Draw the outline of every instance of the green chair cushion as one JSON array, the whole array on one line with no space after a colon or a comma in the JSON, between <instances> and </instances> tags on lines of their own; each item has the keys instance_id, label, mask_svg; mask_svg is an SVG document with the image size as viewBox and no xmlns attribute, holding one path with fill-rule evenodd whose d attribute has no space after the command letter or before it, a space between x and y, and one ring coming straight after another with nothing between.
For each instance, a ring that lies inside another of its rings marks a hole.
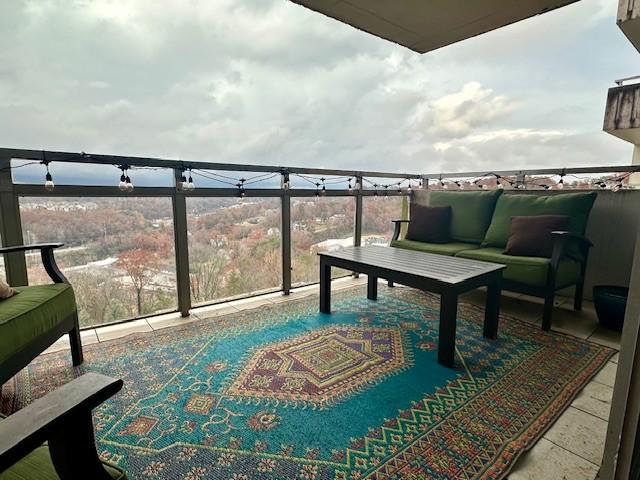
<instances>
[{"instance_id":1,"label":"green chair cushion","mask_svg":"<svg viewBox=\"0 0 640 480\"><path fill-rule=\"evenodd\" d=\"M482 242L482 246L495 247L506 247L510 231L510 224L512 216L555 215L565 215L569 217L568 230L584 236L589 215L597 194L593 192L588 193L573 193L543 196L531 194L507 194L500 197L496 204L491 223Z\"/></svg>"},{"instance_id":2,"label":"green chair cushion","mask_svg":"<svg viewBox=\"0 0 640 480\"><path fill-rule=\"evenodd\" d=\"M390 246L393 247L426 252L431 253L452 256L459 252L480 247L476 244L456 242L442 244L434 243L430 243L408 240L396 240L391 242Z\"/></svg>"},{"instance_id":3,"label":"green chair cushion","mask_svg":"<svg viewBox=\"0 0 640 480\"><path fill-rule=\"evenodd\" d=\"M429 206L451 206L452 210L451 231L451 237L453 241L480 244L483 240L490 224L496 203L503 191L500 189L489 191L461 191L457 192L447 191L433 191L429 193Z\"/></svg>"},{"instance_id":4,"label":"green chair cushion","mask_svg":"<svg viewBox=\"0 0 640 480\"><path fill-rule=\"evenodd\" d=\"M0 364L19 351L33 339L49 331L61 323L76 311L75 295L71 286L63 283L15 288L19 293L9 298L0 301Z\"/></svg>"},{"instance_id":5,"label":"green chair cushion","mask_svg":"<svg viewBox=\"0 0 640 480\"><path fill-rule=\"evenodd\" d=\"M49 454L47 443L37 448L11 467L0 474L0 480L59 480L59 476L56 473ZM107 463L103 463L108 473L115 480L127 480L126 474L118 468ZM5 417L0 414L0 421Z\"/></svg>"},{"instance_id":6,"label":"green chair cushion","mask_svg":"<svg viewBox=\"0 0 640 480\"><path fill-rule=\"evenodd\" d=\"M42 445L30 453L21 460L0 474L0 480L59 480L59 476L56 473L50 457L47 445ZM121 470L105 463L105 467L110 476L115 480L126 480L128 476Z\"/></svg>"},{"instance_id":7,"label":"green chair cushion","mask_svg":"<svg viewBox=\"0 0 640 480\"><path fill-rule=\"evenodd\" d=\"M459 257L491 262L500 263L508 266L503 272L503 279L531 286L540 287L546 286L550 260L546 258L505 255L502 248L481 248L479 249L462 251L455 255ZM576 283L580 274L580 267L579 263L571 259L565 258L560 263L556 278L556 287L560 288L572 285Z\"/></svg>"}]
</instances>

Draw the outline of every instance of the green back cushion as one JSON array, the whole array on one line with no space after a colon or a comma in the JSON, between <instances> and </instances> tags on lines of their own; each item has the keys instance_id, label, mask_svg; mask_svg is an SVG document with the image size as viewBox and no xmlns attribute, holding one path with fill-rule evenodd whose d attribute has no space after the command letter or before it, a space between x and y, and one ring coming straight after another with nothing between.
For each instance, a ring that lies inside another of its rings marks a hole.
<instances>
[{"instance_id":1,"label":"green back cushion","mask_svg":"<svg viewBox=\"0 0 640 480\"><path fill-rule=\"evenodd\" d=\"M481 243L489 226L497 200L502 193L501 189L490 191L461 191L457 192L447 191L432 191L428 193L428 204L432 206L451 206L452 211L451 226L451 237L452 241L460 242Z\"/></svg>"},{"instance_id":2,"label":"green back cushion","mask_svg":"<svg viewBox=\"0 0 640 480\"><path fill-rule=\"evenodd\" d=\"M505 247L509 237L511 218L515 216L550 215L565 215L569 217L568 226L569 231L582 235L585 231L589 215L597 194L593 192L587 193L572 193L543 196L535 194L509 194L501 196L497 202L491 223L484 238L483 246Z\"/></svg>"}]
</instances>

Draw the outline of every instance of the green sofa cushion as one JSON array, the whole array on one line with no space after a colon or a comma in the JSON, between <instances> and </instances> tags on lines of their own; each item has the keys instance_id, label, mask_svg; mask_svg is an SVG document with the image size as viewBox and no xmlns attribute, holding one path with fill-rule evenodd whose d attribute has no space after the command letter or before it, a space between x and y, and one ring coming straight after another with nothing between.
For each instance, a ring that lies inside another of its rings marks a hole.
<instances>
[{"instance_id":1,"label":"green sofa cushion","mask_svg":"<svg viewBox=\"0 0 640 480\"><path fill-rule=\"evenodd\" d=\"M511 217L516 216L549 215L565 215L569 216L568 230L584 236L589 215L597 194L593 192L588 193L571 193L543 196L531 194L505 194L498 199L491 223L482 242L482 246L499 247L505 247L509 236Z\"/></svg>"},{"instance_id":2,"label":"green sofa cushion","mask_svg":"<svg viewBox=\"0 0 640 480\"><path fill-rule=\"evenodd\" d=\"M550 261L546 258L505 255L502 248L481 248L479 249L462 251L455 255L459 257L491 262L500 263L508 266L503 272L503 279L531 286L543 287L547 285L547 277ZM571 259L565 258L560 263L556 278L556 287L559 288L572 285L579 279L580 269L579 263Z\"/></svg>"},{"instance_id":3,"label":"green sofa cushion","mask_svg":"<svg viewBox=\"0 0 640 480\"><path fill-rule=\"evenodd\" d=\"M18 462L0 474L0 480L60 480L52 464L47 446L44 445L37 448ZM127 476L123 471L105 463L105 467L110 476L115 480L126 480Z\"/></svg>"},{"instance_id":4,"label":"green sofa cushion","mask_svg":"<svg viewBox=\"0 0 640 480\"><path fill-rule=\"evenodd\" d=\"M0 301L0 364L20 350L33 339L52 329L61 323L76 311L75 295L71 286L63 283L15 288L19 293L7 299Z\"/></svg>"},{"instance_id":5,"label":"green sofa cushion","mask_svg":"<svg viewBox=\"0 0 640 480\"><path fill-rule=\"evenodd\" d=\"M391 242L391 247L401 248L420 251L437 254L452 256L459 252L480 247L476 244L456 242L442 244L434 243L430 243L408 240L396 240Z\"/></svg>"},{"instance_id":6,"label":"green sofa cushion","mask_svg":"<svg viewBox=\"0 0 640 480\"><path fill-rule=\"evenodd\" d=\"M429 205L436 206L452 206L451 237L453 241L480 244L483 240L490 224L496 203L503 191L500 189L489 191L433 191L429 193Z\"/></svg>"}]
</instances>

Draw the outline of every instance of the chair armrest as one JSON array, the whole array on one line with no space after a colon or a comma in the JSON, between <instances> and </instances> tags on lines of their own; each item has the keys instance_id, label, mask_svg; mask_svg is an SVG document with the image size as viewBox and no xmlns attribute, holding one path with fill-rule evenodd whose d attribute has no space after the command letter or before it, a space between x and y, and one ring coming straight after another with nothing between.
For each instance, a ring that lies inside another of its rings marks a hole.
<instances>
[{"instance_id":1,"label":"chair armrest","mask_svg":"<svg viewBox=\"0 0 640 480\"><path fill-rule=\"evenodd\" d=\"M394 224L394 232L391 240L394 241L399 239L400 232L402 223L410 223L410 220L403 220L399 219L401 220L391 220Z\"/></svg>"},{"instance_id":2,"label":"chair armrest","mask_svg":"<svg viewBox=\"0 0 640 480\"><path fill-rule=\"evenodd\" d=\"M16 246L0 247L0 254L16 252L32 250L55 249L63 246L63 243L45 243L41 244L22 245Z\"/></svg>"},{"instance_id":3,"label":"chair armrest","mask_svg":"<svg viewBox=\"0 0 640 480\"><path fill-rule=\"evenodd\" d=\"M85 465L90 459L81 458L88 448L95 450L95 443L87 445L86 431L88 427L93 441L93 426L91 422L91 410L121 390L124 381L93 373L87 373L39 399L0 422L0 472L5 470L46 441L50 442L49 447L56 470L62 479L64 477L59 473L67 467L56 464L56 457L60 459L61 449L75 453L78 457L77 462ZM95 478L90 475L83 478ZM95 454L95 461L100 462Z\"/></svg>"},{"instance_id":4,"label":"chair armrest","mask_svg":"<svg viewBox=\"0 0 640 480\"><path fill-rule=\"evenodd\" d=\"M54 283L69 283L65 276L60 270L56 263L53 250L64 245L63 243L44 243L42 244L38 244L4 247L0 247L0 254L20 252L31 250L40 250L44 268Z\"/></svg>"}]
</instances>

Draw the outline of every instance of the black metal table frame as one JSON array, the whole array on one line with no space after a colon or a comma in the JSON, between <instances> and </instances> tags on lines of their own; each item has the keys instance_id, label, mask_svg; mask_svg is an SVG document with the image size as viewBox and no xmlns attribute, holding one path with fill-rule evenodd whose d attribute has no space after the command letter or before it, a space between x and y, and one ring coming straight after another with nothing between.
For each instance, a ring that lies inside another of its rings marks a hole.
<instances>
[{"instance_id":1,"label":"black metal table frame","mask_svg":"<svg viewBox=\"0 0 640 480\"><path fill-rule=\"evenodd\" d=\"M320 253L320 313L331 313L331 267L337 267L368 275L367 298L371 300L377 300L378 277L424 291L439 294L441 299L440 312L438 351L438 363L448 367L453 367L455 362L455 343L458 300L459 295L485 285L487 289L483 334L485 338L496 339L498 330L502 277L502 270L483 273L453 284L449 284L439 280L372 265L358 261L343 259L325 255Z\"/></svg>"}]
</instances>

